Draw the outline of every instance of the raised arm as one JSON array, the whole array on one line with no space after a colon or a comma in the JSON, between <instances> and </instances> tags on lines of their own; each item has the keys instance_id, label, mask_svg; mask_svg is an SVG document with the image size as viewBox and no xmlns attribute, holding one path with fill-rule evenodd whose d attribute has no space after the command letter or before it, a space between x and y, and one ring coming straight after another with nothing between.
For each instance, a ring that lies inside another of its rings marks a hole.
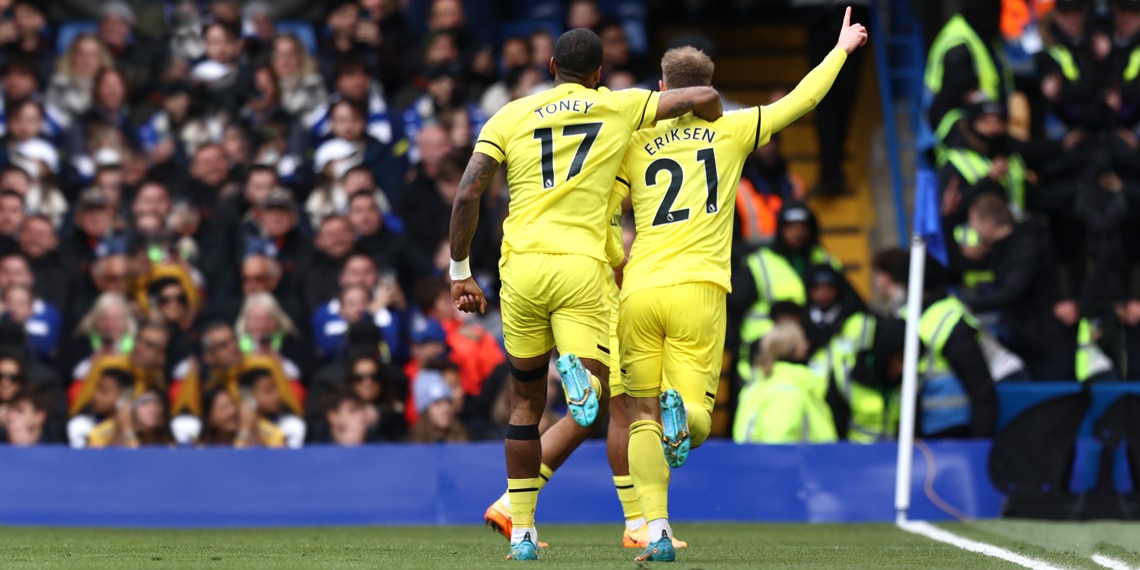
<instances>
[{"instance_id":1,"label":"raised arm","mask_svg":"<svg viewBox=\"0 0 1140 570\"><path fill-rule=\"evenodd\" d=\"M453 301L460 310L467 312L485 311L486 301L482 291L471 277L469 254L471 245L478 223L481 197L499 166L499 162L487 155L478 152L474 152L461 179L453 206L453 210L450 227L450 237L452 293Z\"/></svg>"},{"instance_id":2,"label":"raised arm","mask_svg":"<svg viewBox=\"0 0 1140 570\"><path fill-rule=\"evenodd\" d=\"M714 121L724 114L719 93L713 87L687 87L685 88L671 89L661 92L656 117L658 121L678 117L690 112L702 119L709 121Z\"/></svg>"},{"instance_id":3,"label":"raised arm","mask_svg":"<svg viewBox=\"0 0 1140 570\"><path fill-rule=\"evenodd\" d=\"M835 47L822 62L804 77L792 92L775 103L764 107L764 113L770 126L772 133L778 132L816 107L828 92L846 60L847 56L866 43L868 34L862 24L850 24L851 8L848 7L838 41ZM853 94L840 94L844 96L853 96Z\"/></svg>"}]
</instances>

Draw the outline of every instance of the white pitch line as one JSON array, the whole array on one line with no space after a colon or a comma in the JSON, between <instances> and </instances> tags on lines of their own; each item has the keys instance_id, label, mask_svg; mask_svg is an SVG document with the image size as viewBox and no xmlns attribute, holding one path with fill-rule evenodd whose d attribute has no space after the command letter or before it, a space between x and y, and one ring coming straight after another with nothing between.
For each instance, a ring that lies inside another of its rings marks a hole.
<instances>
[{"instance_id":1,"label":"white pitch line","mask_svg":"<svg viewBox=\"0 0 1140 570\"><path fill-rule=\"evenodd\" d=\"M964 538L934 526L924 521L905 521L897 524L904 531L916 534L972 552L1001 559L1034 570L1066 570L1062 567L1053 565L1047 562L1025 556L993 545Z\"/></svg>"},{"instance_id":2,"label":"white pitch line","mask_svg":"<svg viewBox=\"0 0 1140 570\"><path fill-rule=\"evenodd\" d=\"M1090 558L1099 565L1112 570L1132 570L1132 567L1122 561L1100 554L1094 554Z\"/></svg>"}]
</instances>

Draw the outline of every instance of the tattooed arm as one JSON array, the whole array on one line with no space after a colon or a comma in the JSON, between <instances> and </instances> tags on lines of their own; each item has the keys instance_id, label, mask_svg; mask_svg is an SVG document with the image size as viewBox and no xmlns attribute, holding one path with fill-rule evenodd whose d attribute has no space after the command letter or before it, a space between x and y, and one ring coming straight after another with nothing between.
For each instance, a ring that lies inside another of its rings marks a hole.
<instances>
[{"instance_id":1,"label":"tattooed arm","mask_svg":"<svg viewBox=\"0 0 1140 570\"><path fill-rule=\"evenodd\" d=\"M479 220L480 200L482 195L499 166L499 162L484 154L475 151L472 156L460 181L454 204L450 227L450 248L452 261L467 262L470 252L470 248ZM465 279L453 281L451 288L453 301L460 310L467 312L484 311L486 306L485 297L481 289L470 276Z\"/></svg>"},{"instance_id":2,"label":"tattooed arm","mask_svg":"<svg viewBox=\"0 0 1140 570\"><path fill-rule=\"evenodd\" d=\"M723 110L719 94L713 87L685 87L687 88L670 89L662 92L659 99L657 114L657 120L661 120L678 117L691 111L699 118L710 121L714 121L722 115Z\"/></svg>"}]
</instances>

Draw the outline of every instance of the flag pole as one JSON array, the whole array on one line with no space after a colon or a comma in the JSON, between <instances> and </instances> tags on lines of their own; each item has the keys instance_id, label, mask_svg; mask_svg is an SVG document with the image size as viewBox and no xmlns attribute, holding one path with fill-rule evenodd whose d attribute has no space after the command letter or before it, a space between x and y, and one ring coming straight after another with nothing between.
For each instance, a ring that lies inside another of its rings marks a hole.
<instances>
[{"instance_id":1,"label":"flag pole","mask_svg":"<svg viewBox=\"0 0 1140 570\"><path fill-rule=\"evenodd\" d=\"M897 524L906 523L911 499L911 484L913 464L913 452L917 399L919 345L918 324L922 314L922 303L926 255L926 240L916 232L911 241L907 299L907 313L905 333L904 360L896 475L895 503Z\"/></svg>"}]
</instances>

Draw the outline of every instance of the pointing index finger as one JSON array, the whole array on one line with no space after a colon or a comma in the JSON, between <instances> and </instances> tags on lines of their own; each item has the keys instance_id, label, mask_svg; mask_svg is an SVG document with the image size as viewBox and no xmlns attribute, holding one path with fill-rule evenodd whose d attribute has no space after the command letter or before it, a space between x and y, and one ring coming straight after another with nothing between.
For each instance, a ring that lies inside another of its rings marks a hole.
<instances>
[{"instance_id":1,"label":"pointing index finger","mask_svg":"<svg viewBox=\"0 0 1140 570\"><path fill-rule=\"evenodd\" d=\"M849 27L850 25L852 10L851 6L848 6L846 9L843 25L844 28Z\"/></svg>"}]
</instances>

